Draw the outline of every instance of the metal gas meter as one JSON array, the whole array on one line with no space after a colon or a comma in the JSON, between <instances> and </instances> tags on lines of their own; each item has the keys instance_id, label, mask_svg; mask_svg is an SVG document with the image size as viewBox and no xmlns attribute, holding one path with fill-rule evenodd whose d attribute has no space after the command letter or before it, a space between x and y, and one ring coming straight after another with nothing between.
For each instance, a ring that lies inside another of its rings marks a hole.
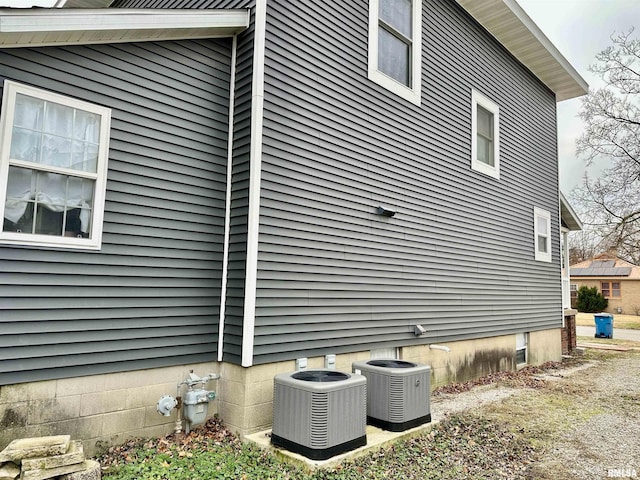
<instances>
[{"instance_id":1,"label":"metal gas meter","mask_svg":"<svg viewBox=\"0 0 640 480\"><path fill-rule=\"evenodd\" d=\"M215 399L216 395L214 391L209 391L202 389L188 390L183 399L183 415L189 424L200 424L205 421L209 402Z\"/></svg>"},{"instance_id":2,"label":"metal gas meter","mask_svg":"<svg viewBox=\"0 0 640 480\"><path fill-rule=\"evenodd\" d=\"M221 377L216 374L210 374L204 377L200 377L191 372L189 378L177 384L177 393L176 398L166 394L160 398L157 404L157 410L160 415L169 416L174 408L178 409L175 432L180 433L182 429L180 410L181 408L185 421L185 432L188 433L191 425L204 423L207 415L209 402L215 399L216 395L215 391L210 391L203 388L205 384L212 380L216 380ZM184 398L180 396L180 390L183 385L188 385L188 391L184 394Z\"/></svg>"}]
</instances>

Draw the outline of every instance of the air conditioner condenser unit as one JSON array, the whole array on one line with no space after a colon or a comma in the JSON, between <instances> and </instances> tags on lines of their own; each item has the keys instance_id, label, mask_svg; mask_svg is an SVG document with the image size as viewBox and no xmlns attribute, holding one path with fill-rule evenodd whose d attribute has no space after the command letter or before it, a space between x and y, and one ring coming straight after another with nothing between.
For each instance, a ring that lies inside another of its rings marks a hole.
<instances>
[{"instance_id":1,"label":"air conditioner condenser unit","mask_svg":"<svg viewBox=\"0 0 640 480\"><path fill-rule=\"evenodd\" d=\"M367 419L368 423L389 431L400 432L431 421L430 404L430 366L392 359L373 360L354 362L352 366L354 372L358 372L367 378Z\"/></svg>"},{"instance_id":2,"label":"air conditioner condenser unit","mask_svg":"<svg viewBox=\"0 0 640 480\"><path fill-rule=\"evenodd\" d=\"M339 454L366 445L366 380L364 376L345 373L333 370L305 370L296 372L276 375L274 379L274 399L273 424L271 441L274 445L305 456L313 460L325 460Z\"/></svg>"}]
</instances>

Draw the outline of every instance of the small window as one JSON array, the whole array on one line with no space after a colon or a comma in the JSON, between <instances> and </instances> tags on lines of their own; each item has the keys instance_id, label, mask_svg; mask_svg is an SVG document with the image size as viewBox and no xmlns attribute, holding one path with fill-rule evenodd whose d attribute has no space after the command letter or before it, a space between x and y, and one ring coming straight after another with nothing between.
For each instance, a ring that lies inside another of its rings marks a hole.
<instances>
[{"instance_id":1,"label":"small window","mask_svg":"<svg viewBox=\"0 0 640 480\"><path fill-rule=\"evenodd\" d=\"M516 364L519 365L526 364L528 361L527 351L528 339L528 333L516 333Z\"/></svg>"},{"instance_id":2,"label":"small window","mask_svg":"<svg viewBox=\"0 0 640 480\"><path fill-rule=\"evenodd\" d=\"M570 284L570 290L571 298L573 299L577 299L578 284Z\"/></svg>"},{"instance_id":3,"label":"small window","mask_svg":"<svg viewBox=\"0 0 640 480\"><path fill-rule=\"evenodd\" d=\"M390 347L384 348L374 349L370 350L370 359L399 359L399 349L396 347Z\"/></svg>"},{"instance_id":4,"label":"small window","mask_svg":"<svg viewBox=\"0 0 640 480\"><path fill-rule=\"evenodd\" d=\"M95 249L100 248L107 167L108 138L110 123L110 109L5 80L4 87L0 131L2 142L0 149L0 210L4 212L0 236L1 243Z\"/></svg>"},{"instance_id":5,"label":"small window","mask_svg":"<svg viewBox=\"0 0 640 480\"><path fill-rule=\"evenodd\" d=\"M493 177L499 180L499 167L500 163L499 152L499 106L483 95L472 89L472 161L471 165L473 169Z\"/></svg>"},{"instance_id":6,"label":"small window","mask_svg":"<svg viewBox=\"0 0 640 480\"><path fill-rule=\"evenodd\" d=\"M601 282L601 289L602 295L606 298L621 298L621 286L620 282Z\"/></svg>"},{"instance_id":7,"label":"small window","mask_svg":"<svg viewBox=\"0 0 640 480\"><path fill-rule=\"evenodd\" d=\"M535 259L539 261L551 262L551 229L550 214L549 212L538 208L534 208L535 238L534 237L535 247Z\"/></svg>"},{"instance_id":8,"label":"small window","mask_svg":"<svg viewBox=\"0 0 640 480\"><path fill-rule=\"evenodd\" d=\"M387 89L416 104L420 105L421 77L421 0L369 0L369 61L368 70L369 78Z\"/></svg>"}]
</instances>

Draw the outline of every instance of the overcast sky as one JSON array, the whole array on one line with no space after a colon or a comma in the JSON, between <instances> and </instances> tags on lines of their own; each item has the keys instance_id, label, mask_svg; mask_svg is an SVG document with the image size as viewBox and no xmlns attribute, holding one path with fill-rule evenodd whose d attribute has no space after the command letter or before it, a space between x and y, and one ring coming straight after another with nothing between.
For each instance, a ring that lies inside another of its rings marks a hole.
<instances>
[{"instance_id":1,"label":"overcast sky","mask_svg":"<svg viewBox=\"0 0 640 480\"><path fill-rule=\"evenodd\" d=\"M588 83L592 88L601 85L599 78L593 76L588 70L588 66L594 62L596 54L611 44L610 37L613 32L624 32L635 26L640 30L640 0L517 0L526 12ZM580 182L585 170L585 162L577 158L575 152L575 141L582 131L582 124L577 115L581 103L579 98L558 103L558 112L560 175L561 190L568 194L570 190ZM0 0L0 5L25 7L33 5L48 6L55 4L55 0ZM597 167L592 169L592 174L597 174Z\"/></svg>"},{"instance_id":2,"label":"overcast sky","mask_svg":"<svg viewBox=\"0 0 640 480\"><path fill-rule=\"evenodd\" d=\"M613 32L625 32L635 25L640 33L640 0L517 0L521 6L552 42L589 84L590 88L602 86L601 80L588 71L588 65L595 63L595 55L612 44L610 37ZM579 98L558 103L559 154L560 160L560 182L562 191L566 194L580 182L585 170L585 162L577 158L575 152L575 141L582 131L582 123L577 116L581 103ZM590 174L597 175L598 167L590 169Z\"/></svg>"}]
</instances>

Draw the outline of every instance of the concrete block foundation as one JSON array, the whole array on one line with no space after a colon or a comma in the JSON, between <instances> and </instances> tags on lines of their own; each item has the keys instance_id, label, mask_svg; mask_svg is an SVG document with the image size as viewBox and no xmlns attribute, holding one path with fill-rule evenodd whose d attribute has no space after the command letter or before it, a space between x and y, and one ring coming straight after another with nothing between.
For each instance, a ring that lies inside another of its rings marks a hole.
<instances>
[{"instance_id":1,"label":"concrete block foundation","mask_svg":"<svg viewBox=\"0 0 640 480\"><path fill-rule=\"evenodd\" d=\"M175 429L176 409L169 418L156 413L156 404L161 395L176 395L176 385L187 378L190 370L201 376L216 372L221 378L208 384L207 388L217 392L217 399L209 404L208 416L218 414L229 428L242 436L270 428L272 421L273 403L273 377L277 374L296 370L295 361L291 360L246 368L233 364L216 362L30 383L0 387L0 449L19 438L66 434L83 442L87 456L95 456L101 449L133 437L155 437L170 433ZM432 388L455 382L462 382L498 371L515 370L516 335L504 335L494 337L445 343L451 352L430 349L428 344L399 348L399 359L431 365L431 382ZM561 328L528 333L528 364L540 364L550 360L559 361L562 355ZM335 369L350 372L352 362L370 359L370 351L337 355ZM324 357L309 357L308 368L324 368Z\"/></svg>"}]
</instances>

